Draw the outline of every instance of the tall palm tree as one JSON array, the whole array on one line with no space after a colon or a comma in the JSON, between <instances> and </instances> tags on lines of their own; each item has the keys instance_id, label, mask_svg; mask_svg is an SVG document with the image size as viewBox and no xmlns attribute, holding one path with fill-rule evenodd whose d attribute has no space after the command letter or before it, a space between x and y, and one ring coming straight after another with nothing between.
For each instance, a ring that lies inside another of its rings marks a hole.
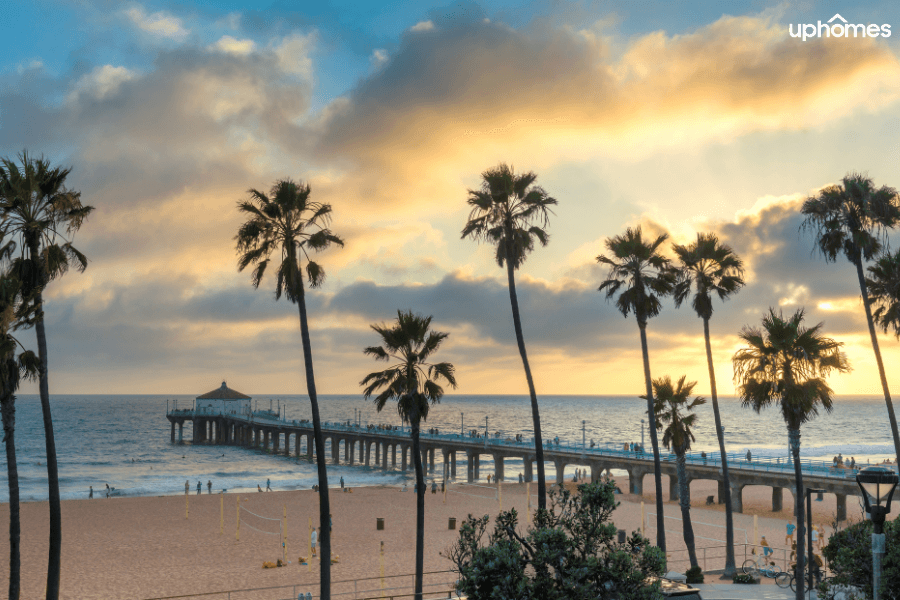
<instances>
[{"instance_id":1,"label":"tall palm tree","mask_svg":"<svg viewBox=\"0 0 900 600\"><path fill-rule=\"evenodd\" d=\"M871 297L871 301L877 306L872 317L885 333L892 327L896 336L900 339L900 249L895 253L886 252L879 257L874 264L868 267L869 276L866 280L867 288Z\"/></svg>"},{"instance_id":2,"label":"tall palm tree","mask_svg":"<svg viewBox=\"0 0 900 600\"><path fill-rule=\"evenodd\" d=\"M495 258L499 266L506 267L513 321L518 348L522 360L531 401L535 444L535 456L538 472L538 509L546 509L546 489L541 425L537 397L524 342L515 283L515 271L523 265L528 254L535 248L535 240L545 247L550 239L546 231L552 206L558 205L557 200L549 196L545 190L535 184L538 175L532 172L517 175L511 166L502 164L482 173L483 182L480 190L469 190L468 204L472 207L468 221L462 231L462 238L469 238L490 243L496 246Z\"/></svg>"},{"instance_id":3,"label":"tall palm tree","mask_svg":"<svg viewBox=\"0 0 900 600\"><path fill-rule=\"evenodd\" d=\"M10 544L10 570L8 596L9 600L19 600L21 587L20 518L18 476L15 446L15 395L22 377L32 380L37 379L40 366L37 356L32 351L23 351L16 357L16 350L22 345L12 334L12 329L33 324L34 304L22 301L21 284L13 273L8 272L0 277L0 415L2 415L3 437L6 452L10 513L9 538Z\"/></svg>"},{"instance_id":4,"label":"tall palm tree","mask_svg":"<svg viewBox=\"0 0 900 600\"><path fill-rule=\"evenodd\" d=\"M820 334L822 323L809 328L803 326L804 310L800 309L787 319L770 308L769 313L762 318L762 327L744 327L738 336L746 345L733 356L734 376L742 406L751 408L758 413L764 408L775 406L779 408L787 426L795 473L795 507L798 524L798 540L796 578L797 582L796 599L801 600L804 596L805 537L804 492L800 456L800 427L817 416L819 407L830 413L833 408L833 390L825 383L825 377L833 371L846 372L850 370L849 363L840 348L843 344Z\"/></svg>"},{"instance_id":5,"label":"tall palm tree","mask_svg":"<svg viewBox=\"0 0 900 600\"><path fill-rule=\"evenodd\" d=\"M277 256L275 297L277 301L283 293L287 299L298 305L307 389L311 405L318 476L318 489L320 504L320 541L323 558L320 562L320 596L325 599L330 598L330 510L325 447L321 427L305 298L305 288L301 263L305 262L305 269L309 285L315 289L325 281L325 270L310 258L309 253L324 250L334 244L343 246L343 240L329 230L332 210L330 205L310 201L310 185L286 179L276 182L268 194L255 189L248 190L249 199L238 203L239 211L247 215L247 220L240 228L235 238L239 256L238 267L240 272L251 264L255 266L252 273L252 285L258 289L274 252Z\"/></svg>"},{"instance_id":6,"label":"tall palm tree","mask_svg":"<svg viewBox=\"0 0 900 600\"><path fill-rule=\"evenodd\" d=\"M738 291L744 285L742 261L729 246L720 244L718 238L713 233L698 233L696 241L687 246L674 245L673 249L680 261L679 280L675 287L674 296L676 307L680 307L694 289L692 306L697 314L703 321L705 344L715 425L722 466L726 515L726 552L725 577L733 577L736 571L734 548L733 510L730 492L730 478L721 417L718 403L717 390L712 354L709 324L713 311L712 294L717 295L722 302Z\"/></svg>"},{"instance_id":7,"label":"tall palm tree","mask_svg":"<svg viewBox=\"0 0 900 600\"><path fill-rule=\"evenodd\" d=\"M817 247L828 262L835 262L839 254L843 254L856 268L858 282L887 409L900 472L900 435L877 338L877 334L863 270L863 262L872 260L878 253L889 229L900 223L900 201L896 189L885 186L876 189L872 179L863 174L851 173L842 178L841 185L828 186L804 202L801 213L806 217L800 229L814 231Z\"/></svg>"},{"instance_id":8,"label":"tall palm tree","mask_svg":"<svg viewBox=\"0 0 900 600\"><path fill-rule=\"evenodd\" d=\"M670 377L666 376L653 380L653 386L655 394L654 409L655 416L664 427L662 443L667 449L671 448L676 453L676 464L679 488L679 496L683 525L684 538L692 568L698 566L693 529L690 514L690 492L686 470L686 454L695 438L691 429L695 424L697 415L692 412L696 407L706 403L706 399L696 396L692 402L689 398L697 382L686 382L686 376L682 376L677 385L673 385Z\"/></svg>"},{"instance_id":9,"label":"tall palm tree","mask_svg":"<svg viewBox=\"0 0 900 600\"><path fill-rule=\"evenodd\" d=\"M364 396L368 401L374 393L379 393L373 401L380 412L389 400L396 400L398 411L403 421L410 425L413 458L416 476L416 503L417 509L415 575L415 599L422 600L424 561L424 539L425 481L420 445L420 423L427 418L430 404L437 404L445 392L439 382L443 381L455 389L456 383L454 366L449 362L430 363L429 360L449 334L429 330L432 318L413 314L412 311L398 311L397 322L391 326L383 324L370 326L381 336L382 345L364 348L364 353L376 359L393 363L387 369L369 374L359 384L365 386Z\"/></svg>"},{"instance_id":10,"label":"tall palm tree","mask_svg":"<svg viewBox=\"0 0 900 600\"><path fill-rule=\"evenodd\" d=\"M48 479L48 495L50 512L46 599L55 600L59 597L62 539L61 510L58 469L50 401L47 345L43 311L43 291L52 279L62 276L72 266L84 272L88 259L72 245L72 238L94 207L82 205L80 192L68 189L65 184L71 168L54 167L44 158L33 159L24 151L20 156L20 165L4 157L0 163L0 213L5 217L7 231L17 239L21 254L18 277L29 296L33 296L36 309L35 327L40 365L39 386L46 446Z\"/></svg>"},{"instance_id":11,"label":"tall palm tree","mask_svg":"<svg viewBox=\"0 0 900 600\"><path fill-rule=\"evenodd\" d=\"M653 392L646 329L649 319L658 315L662 307L660 299L673 293L677 278L675 270L671 266L669 260L659 253L660 246L669 238L665 233L650 241L643 241L641 226L626 229L626 234L607 239L605 244L612 258L603 255L597 256L597 261L610 267L607 278L597 290L605 293L607 302L621 290L615 305L626 318L633 311L639 327L642 352L650 437L653 450L657 516L657 544L664 552L666 547L659 447L653 399Z\"/></svg>"}]
</instances>

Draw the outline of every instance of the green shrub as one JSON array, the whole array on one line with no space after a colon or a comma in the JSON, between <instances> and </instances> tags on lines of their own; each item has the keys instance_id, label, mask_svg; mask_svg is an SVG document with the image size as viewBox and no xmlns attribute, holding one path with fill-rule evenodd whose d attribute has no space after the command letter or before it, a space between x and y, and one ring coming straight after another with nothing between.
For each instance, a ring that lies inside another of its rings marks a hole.
<instances>
[{"instance_id":1,"label":"green shrub","mask_svg":"<svg viewBox=\"0 0 900 600\"><path fill-rule=\"evenodd\" d=\"M648 576L660 576L665 570L665 554L635 531L623 544L616 543L617 528L609 519L616 506L614 482L608 481L580 485L576 497L565 489L549 491L548 510L537 510L532 527L526 529L519 524L516 509L500 513L494 520L493 533L487 533L490 516L475 518L470 515L461 525L458 539L445 553L459 575L457 591L473 600L648 600L659 597L659 583L645 584Z\"/></svg>"},{"instance_id":2,"label":"green shrub","mask_svg":"<svg viewBox=\"0 0 900 600\"><path fill-rule=\"evenodd\" d=\"M759 580L755 578L750 574L740 573L736 573L733 579L733 583L738 584L758 584Z\"/></svg>"},{"instance_id":3,"label":"green shrub","mask_svg":"<svg viewBox=\"0 0 900 600\"><path fill-rule=\"evenodd\" d=\"M851 525L833 534L822 552L828 561L829 567L834 574L834 582L840 584L850 584L862 588L867 597L872 597L872 563L871 538L873 527L871 521L867 520ZM882 600L900 600L900 521L886 521L884 526L886 546L886 552L883 558L881 596Z\"/></svg>"},{"instance_id":4,"label":"green shrub","mask_svg":"<svg viewBox=\"0 0 900 600\"><path fill-rule=\"evenodd\" d=\"M698 566L691 568L687 570L686 575L686 583L690 584L695 583L704 583L704 577L702 571L702 569Z\"/></svg>"}]
</instances>

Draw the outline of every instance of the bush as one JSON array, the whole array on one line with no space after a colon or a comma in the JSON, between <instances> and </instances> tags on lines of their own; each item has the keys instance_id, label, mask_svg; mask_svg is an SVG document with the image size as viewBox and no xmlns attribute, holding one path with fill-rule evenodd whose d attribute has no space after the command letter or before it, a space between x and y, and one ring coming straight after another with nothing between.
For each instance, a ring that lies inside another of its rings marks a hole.
<instances>
[{"instance_id":1,"label":"bush","mask_svg":"<svg viewBox=\"0 0 900 600\"><path fill-rule=\"evenodd\" d=\"M579 495L573 497L568 490L550 491L548 509L536 511L534 525L525 531L519 525L516 509L499 513L495 520L493 531L484 539L490 518L486 515L480 518L469 517L462 523L458 540L445 552L459 574L457 591L473 600L649 600L659 596L659 583L645 584L648 576L660 576L665 570L665 555L636 531L622 544L616 543L617 527L608 520L618 504L614 499L615 487L612 481L578 485Z\"/></svg>"},{"instance_id":2,"label":"bush","mask_svg":"<svg viewBox=\"0 0 900 600\"><path fill-rule=\"evenodd\" d=\"M736 573L733 579L733 583L738 584L759 584L759 579L754 578L751 574L747 573Z\"/></svg>"},{"instance_id":3,"label":"bush","mask_svg":"<svg viewBox=\"0 0 900 600\"><path fill-rule=\"evenodd\" d=\"M704 583L704 577L702 571L702 569L698 566L692 567L686 571L686 583L690 584L695 583Z\"/></svg>"},{"instance_id":4,"label":"bush","mask_svg":"<svg viewBox=\"0 0 900 600\"><path fill-rule=\"evenodd\" d=\"M840 531L835 532L830 538L827 545L822 551L834 575L834 583L852 585L862 589L866 597L872 597L872 567L871 536L873 529L872 521L867 520L851 525ZM881 596L882 600L900 600L900 521L886 521L884 527L886 542L886 553L883 558Z\"/></svg>"}]
</instances>

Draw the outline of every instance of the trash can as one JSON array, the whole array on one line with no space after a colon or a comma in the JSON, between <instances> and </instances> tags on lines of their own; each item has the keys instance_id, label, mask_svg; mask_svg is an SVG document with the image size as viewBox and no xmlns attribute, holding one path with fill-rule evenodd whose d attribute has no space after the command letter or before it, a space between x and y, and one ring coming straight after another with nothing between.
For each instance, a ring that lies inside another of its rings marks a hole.
<instances>
[{"instance_id":1,"label":"trash can","mask_svg":"<svg viewBox=\"0 0 900 600\"><path fill-rule=\"evenodd\" d=\"M626 530L622 529L618 529L618 543L623 545L626 541Z\"/></svg>"},{"instance_id":2,"label":"trash can","mask_svg":"<svg viewBox=\"0 0 900 600\"><path fill-rule=\"evenodd\" d=\"M379 530L384 530L384 518L376 518L376 529Z\"/></svg>"},{"instance_id":3,"label":"trash can","mask_svg":"<svg viewBox=\"0 0 900 600\"><path fill-rule=\"evenodd\" d=\"M456 528L456 518L454 517L450 517L448 523L448 529L451 530L455 530Z\"/></svg>"}]
</instances>

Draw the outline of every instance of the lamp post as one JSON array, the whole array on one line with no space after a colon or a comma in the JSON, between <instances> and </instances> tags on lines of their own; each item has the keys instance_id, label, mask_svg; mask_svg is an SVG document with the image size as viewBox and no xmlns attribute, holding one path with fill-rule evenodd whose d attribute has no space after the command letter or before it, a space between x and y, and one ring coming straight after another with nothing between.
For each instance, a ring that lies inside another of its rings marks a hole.
<instances>
[{"instance_id":1,"label":"lamp post","mask_svg":"<svg viewBox=\"0 0 900 600\"><path fill-rule=\"evenodd\" d=\"M485 448L487 448L488 444L489 433L488 428L488 418L486 415L485 420Z\"/></svg>"},{"instance_id":2,"label":"lamp post","mask_svg":"<svg viewBox=\"0 0 900 600\"><path fill-rule=\"evenodd\" d=\"M822 494L826 491L822 489L805 488L806 503L807 523L806 533L807 535L807 550L806 557L808 568L807 570L808 590L813 590L813 573L814 555L812 543L811 495L814 493Z\"/></svg>"},{"instance_id":3,"label":"lamp post","mask_svg":"<svg viewBox=\"0 0 900 600\"><path fill-rule=\"evenodd\" d=\"M898 475L891 469L879 466L862 468L855 478L862 492L865 508L873 523L872 543L873 561L873 600L879 600L882 561L885 550L885 538L883 528L886 516L890 511L890 504L898 483Z\"/></svg>"},{"instance_id":4,"label":"lamp post","mask_svg":"<svg viewBox=\"0 0 900 600\"><path fill-rule=\"evenodd\" d=\"M464 437L464 413L462 412L460 413L461 417L461 436Z\"/></svg>"},{"instance_id":5,"label":"lamp post","mask_svg":"<svg viewBox=\"0 0 900 600\"><path fill-rule=\"evenodd\" d=\"M644 425L645 421L643 418L641 421L642 430L641 431L641 449L643 452L644 444Z\"/></svg>"},{"instance_id":6,"label":"lamp post","mask_svg":"<svg viewBox=\"0 0 900 600\"><path fill-rule=\"evenodd\" d=\"M586 441L585 443L586 437L586 420L583 420L582 423L583 443L583 453L586 447Z\"/></svg>"}]
</instances>

